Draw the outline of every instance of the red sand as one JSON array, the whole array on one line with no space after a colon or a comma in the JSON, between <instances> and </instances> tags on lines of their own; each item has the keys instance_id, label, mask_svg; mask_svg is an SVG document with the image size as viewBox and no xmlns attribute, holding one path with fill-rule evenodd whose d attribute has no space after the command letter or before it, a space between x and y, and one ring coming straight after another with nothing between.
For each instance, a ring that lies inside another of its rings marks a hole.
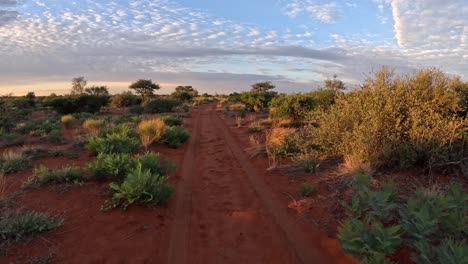
<instances>
[{"instance_id":1,"label":"red sand","mask_svg":"<svg viewBox=\"0 0 468 264\"><path fill-rule=\"evenodd\" d=\"M2 259L0 263L26 260L32 257L54 255L58 263L295 263L357 263L342 252L336 240L288 207L288 199L279 189L287 190L287 183L277 175L266 172L265 159L250 160L244 150L248 143L248 135L239 133L215 111L215 106L211 104L202 106L192 112L192 117L186 120L192 137L182 148L175 150L160 146L151 149L166 155L178 165L178 171L171 180L176 186L176 194L167 205L158 207L132 206L125 212L118 210L103 213L98 209L108 197L103 194L107 182L90 182L83 185L66 188L53 186L27 192L17 198L21 207L46 212L64 217L66 223L61 228L25 243L19 244L11 248L9 257ZM62 158L45 158L34 163L58 167L70 163L83 166L91 159L85 152L76 160L66 160ZM30 172L8 176L8 180L15 186L29 176Z\"/></svg>"}]
</instances>

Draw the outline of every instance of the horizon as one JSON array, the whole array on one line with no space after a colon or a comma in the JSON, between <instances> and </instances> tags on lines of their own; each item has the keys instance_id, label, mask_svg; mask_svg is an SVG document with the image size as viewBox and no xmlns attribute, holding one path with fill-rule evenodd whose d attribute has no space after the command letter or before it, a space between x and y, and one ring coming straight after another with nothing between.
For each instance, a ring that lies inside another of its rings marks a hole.
<instances>
[{"instance_id":1,"label":"horizon","mask_svg":"<svg viewBox=\"0 0 468 264\"><path fill-rule=\"evenodd\" d=\"M54 0L0 0L0 95L11 93L19 95L32 91L39 95L69 93L72 78L83 75L91 85L108 85L112 94L128 90L128 85L139 78L151 79L162 86L161 93L168 93L179 85L191 85L201 93L220 94L247 90L254 82L271 81L277 86L277 92L291 93L311 91L320 86L324 80L336 75L349 86L357 85L366 78L366 74L384 65L395 68L398 73L410 73L420 68L437 67L451 75L459 75L466 80L468 64L468 19L464 14L468 13L468 6L461 0L453 0L449 4L439 1L370 0L366 1L278 0L273 3L267 0L227 2L192 0L125 1L121 0L98 2L80 0L69 2Z\"/></svg>"}]
</instances>

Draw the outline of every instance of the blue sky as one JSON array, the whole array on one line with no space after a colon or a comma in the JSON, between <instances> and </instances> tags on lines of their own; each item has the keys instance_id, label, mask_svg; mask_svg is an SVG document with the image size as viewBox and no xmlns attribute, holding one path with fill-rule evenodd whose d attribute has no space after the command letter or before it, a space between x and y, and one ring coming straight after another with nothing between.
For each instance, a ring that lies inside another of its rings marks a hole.
<instances>
[{"instance_id":1,"label":"blue sky","mask_svg":"<svg viewBox=\"0 0 468 264\"><path fill-rule=\"evenodd\" d=\"M223 93L245 90L254 82L272 80L281 92L300 92L316 89L323 80L336 74L351 86L362 82L367 73L383 65L396 68L398 72L411 72L418 68L436 66L449 73L468 77L468 6L464 0L334 0L234 0L106 0L102 1L80 0L71 1L55 0L0 0L0 94L36 91L39 95L52 92L65 93L70 89L70 79L83 75L93 84L107 84L115 93L124 90L132 80L149 77L163 86L163 92L168 92L177 85L193 85L201 91Z\"/></svg>"}]
</instances>

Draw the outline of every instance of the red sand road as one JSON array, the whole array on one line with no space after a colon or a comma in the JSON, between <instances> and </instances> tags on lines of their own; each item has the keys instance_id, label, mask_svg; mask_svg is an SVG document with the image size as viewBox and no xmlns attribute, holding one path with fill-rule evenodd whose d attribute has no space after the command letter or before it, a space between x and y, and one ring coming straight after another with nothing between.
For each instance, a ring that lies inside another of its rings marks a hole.
<instances>
[{"instance_id":1,"label":"red sand road","mask_svg":"<svg viewBox=\"0 0 468 264\"><path fill-rule=\"evenodd\" d=\"M178 171L171 181L176 185L176 193L168 205L152 207L134 205L125 212L119 210L103 213L99 209L108 196L103 193L106 182L89 181L82 186L50 186L23 193L16 199L20 207L62 216L65 220L64 227L12 247L7 258L0 258L0 263L28 263L28 259L53 255L56 263L205 263L209 264L232 263L357 263L342 252L336 240L328 237L326 233L303 221L288 209L287 203L278 197L278 186L273 187L265 182L265 167L251 161L241 147L247 138L233 133L212 104L193 109L192 116L184 121L191 132L190 142L175 150L160 146L151 147L152 151L161 152L177 164ZM34 162L34 167L42 163L54 169L70 163L82 167L92 159L86 152L82 152L78 159L68 161L64 158L45 158ZM30 171L8 176L12 189L18 189L32 172Z\"/></svg>"},{"instance_id":2,"label":"red sand road","mask_svg":"<svg viewBox=\"0 0 468 264\"><path fill-rule=\"evenodd\" d=\"M335 245L320 231L306 233L288 212L286 206L279 201L258 175L257 169L252 166L247 156L238 145L223 121L217 114L213 105L201 107L195 118L195 127L184 160L176 196L176 208L169 247L168 262L176 264L183 263L355 263L336 248L329 248Z\"/></svg>"}]
</instances>

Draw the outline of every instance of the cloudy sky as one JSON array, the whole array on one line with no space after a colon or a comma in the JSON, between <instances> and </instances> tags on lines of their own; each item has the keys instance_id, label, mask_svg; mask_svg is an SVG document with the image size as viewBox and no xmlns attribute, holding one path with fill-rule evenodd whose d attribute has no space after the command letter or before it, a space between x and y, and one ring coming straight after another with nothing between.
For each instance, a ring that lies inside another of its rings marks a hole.
<instances>
[{"instance_id":1,"label":"cloudy sky","mask_svg":"<svg viewBox=\"0 0 468 264\"><path fill-rule=\"evenodd\" d=\"M466 0L288 0L99 0L0 0L0 94L34 91L38 94L65 93L70 89L70 80L77 76L85 76L91 84L106 84L115 92L123 91L134 79L150 78L161 84L166 92L181 84L193 85L202 92L221 93L245 90L256 81L272 80L280 92L312 90L325 79L336 74L348 84L357 84L363 80L368 72L383 65L394 67L401 72L410 72L417 68L435 66L449 73L468 78L468 5Z\"/></svg>"}]
</instances>

